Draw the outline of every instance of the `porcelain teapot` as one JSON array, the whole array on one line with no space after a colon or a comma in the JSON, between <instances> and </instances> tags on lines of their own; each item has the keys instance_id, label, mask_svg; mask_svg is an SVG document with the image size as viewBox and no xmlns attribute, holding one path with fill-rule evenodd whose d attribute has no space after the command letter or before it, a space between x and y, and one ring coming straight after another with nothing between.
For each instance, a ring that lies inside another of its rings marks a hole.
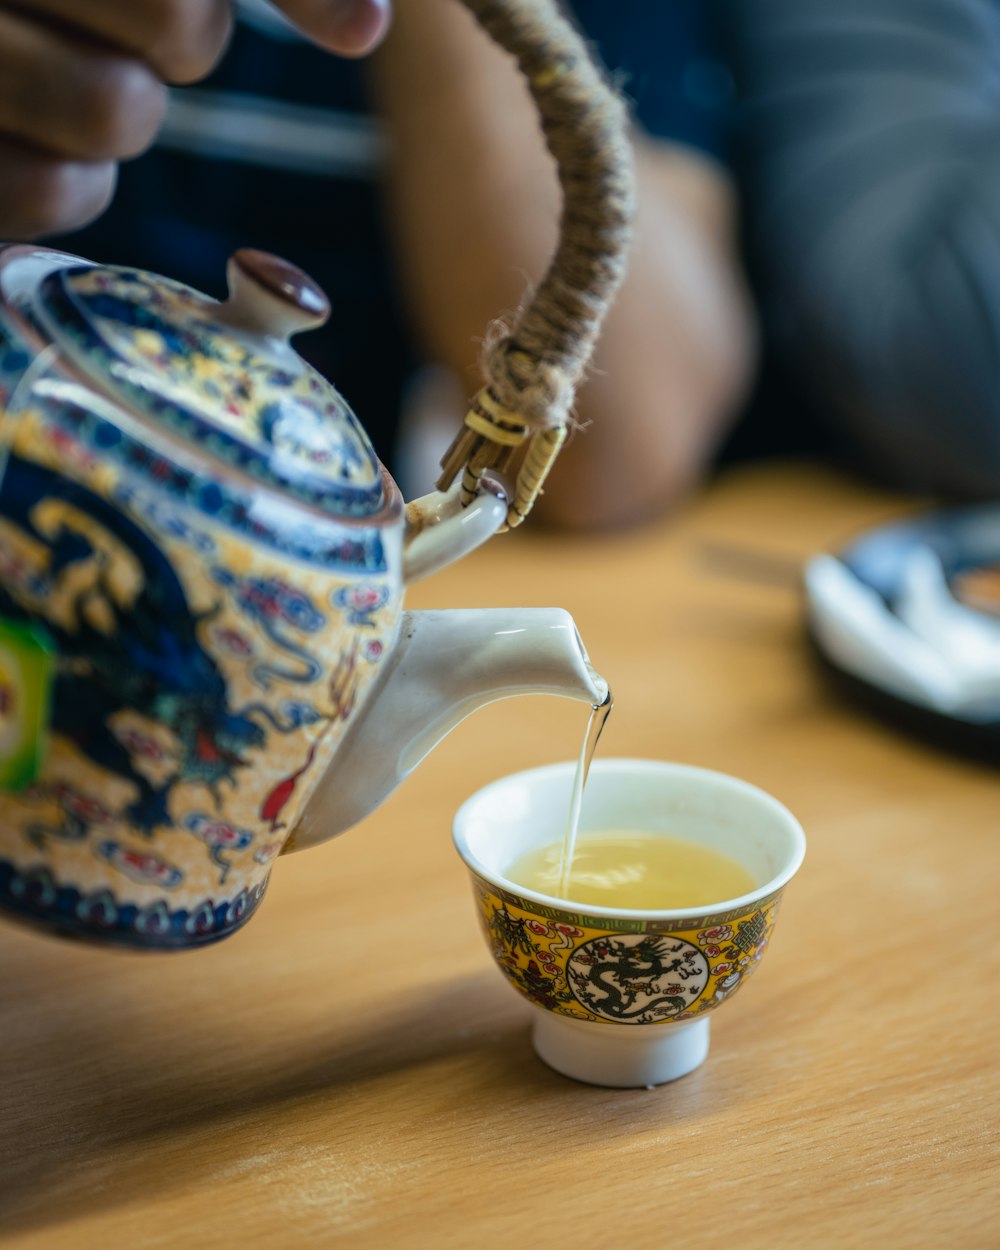
<instances>
[{"instance_id":1,"label":"porcelain teapot","mask_svg":"<svg viewBox=\"0 0 1000 1250\"><path fill-rule=\"evenodd\" d=\"M621 272L631 206L625 113L554 0L462 0L498 43L516 57L535 100L563 187L562 229L551 267L507 336L493 343L488 378L444 464L438 491L406 506L345 399L298 355L288 340L328 316L327 300L308 276L274 256L246 249L231 257L228 298L218 302L168 278L24 244L0 246L0 912L64 933L160 950L195 947L232 934L259 906L276 856L337 834L368 814L451 728L479 706L510 694L548 692L600 704L608 689L592 669L571 618L562 610L402 612L404 586L466 554L527 512L561 443L566 410ZM509 499L488 470L502 468L525 443Z\"/></svg>"},{"instance_id":2,"label":"porcelain teapot","mask_svg":"<svg viewBox=\"0 0 1000 1250\"><path fill-rule=\"evenodd\" d=\"M187 947L223 937L244 923L261 900L275 856L339 833L371 811L454 725L480 705L506 695L542 690L599 703L607 690L592 670L570 617L558 610L402 612L404 586L482 544L505 521L506 500L488 489L463 509L454 490L405 506L346 401L289 347L289 334L321 322L327 310L323 293L298 270L272 256L243 250L229 262L230 297L221 304L165 278L25 245L0 248L0 433L5 448L0 493L0 908L69 933L152 947Z\"/></svg>"}]
</instances>

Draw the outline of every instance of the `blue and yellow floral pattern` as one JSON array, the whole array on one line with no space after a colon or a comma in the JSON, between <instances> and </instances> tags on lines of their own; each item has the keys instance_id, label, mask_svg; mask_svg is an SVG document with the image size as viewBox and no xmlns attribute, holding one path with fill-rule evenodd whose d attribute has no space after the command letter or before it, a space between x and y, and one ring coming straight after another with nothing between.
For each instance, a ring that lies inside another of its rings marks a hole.
<instances>
[{"instance_id":1,"label":"blue and yellow floral pattern","mask_svg":"<svg viewBox=\"0 0 1000 1250\"><path fill-rule=\"evenodd\" d=\"M179 283L132 269L82 265L57 269L43 279L36 311L52 335L80 367L132 409L150 416L160 425L210 448L214 455L256 479L345 516L372 516L386 503L380 468L367 438L345 399L326 381L289 350L285 362L261 351L261 344L218 322L220 305Z\"/></svg>"},{"instance_id":2,"label":"blue and yellow floral pattern","mask_svg":"<svg viewBox=\"0 0 1000 1250\"><path fill-rule=\"evenodd\" d=\"M10 772L0 790L0 909L66 933L145 947L182 948L222 938L243 924L261 900L272 865L394 643L402 602L402 505L383 499L381 472L353 452L338 465L309 453L310 480L320 493L329 485L328 508L302 504L275 491L274 429L263 410L230 414L228 433L250 457L273 456L258 475L266 489L234 470L217 433L189 424L187 446L143 423L155 410L124 411L104 393L89 391L59 360L28 373L36 356L17 319L0 312L0 638L45 638L50 696L35 767ZM219 387L242 401L241 361L226 353L206 321L164 393L171 404L183 389L199 422ZM61 290L79 302L130 293L133 308L161 310L142 279L68 269ZM133 369L172 345L151 325L118 341L110 312L95 329ZM262 399L281 384L250 369L250 394ZM158 296L185 306L189 296L166 283ZM312 401L308 379L296 401Z\"/></svg>"}]
</instances>

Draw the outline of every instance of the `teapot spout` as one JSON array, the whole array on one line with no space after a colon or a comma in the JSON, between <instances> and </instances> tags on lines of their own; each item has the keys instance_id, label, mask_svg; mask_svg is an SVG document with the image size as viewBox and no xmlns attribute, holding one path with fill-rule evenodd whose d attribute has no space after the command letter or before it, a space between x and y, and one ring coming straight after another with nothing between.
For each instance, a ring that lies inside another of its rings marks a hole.
<instances>
[{"instance_id":1,"label":"teapot spout","mask_svg":"<svg viewBox=\"0 0 1000 1250\"><path fill-rule=\"evenodd\" d=\"M593 670L571 615L560 609L465 609L404 612L398 641L387 660L384 674L339 749L296 826L289 849L299 849L321 842L353 826L377 807L454 727L477 709L497 700L524 694L554 694L596 706L608 697L608 684Z\"/></svg>"}]
</instances>

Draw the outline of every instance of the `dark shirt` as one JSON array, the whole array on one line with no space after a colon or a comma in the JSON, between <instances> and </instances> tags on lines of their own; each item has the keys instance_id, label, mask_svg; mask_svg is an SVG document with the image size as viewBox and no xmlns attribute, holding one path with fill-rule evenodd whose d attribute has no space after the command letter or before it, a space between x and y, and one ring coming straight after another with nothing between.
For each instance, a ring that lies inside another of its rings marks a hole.
<instances>
[{"instance_id":1,"label":"dark shirt","mask_svg":"<svg viewBox=\"0 0 1000 1250\"><path fill-rule=\"evenodd\" d=\"M172 276L210 294L221 296L226 257L238 246L253 246L285 256L310 273L329 294L334 311L326 328L303 338L296 346L346 395L370 433L380 455L390 464L398 413L407 379L417 361L398 292L379 190L383 137L369 106L365 62L335 59L298 38L263 0L242 0L236 33L224 61L204 84L174 91L160 141L152 152L122 167L118 192L110 210L95 224L57 243L95 261L139 266ZM631 102L636 120L649 132L719 156L725 143L729 80L715 56L705 0L576 0L575 16Z\"/></svg>"},{"instance_id":2,"label":"dark shirt","mask_svg":"<svg viewBox=\"0 0 1000 1250\"><path fill-rule=\"evenodd\" d=\"M977 0L719 0L736 85L737 144L746 220L746 251L769 342L769 378L784 377L784 412L802 427L819 420L853 459L899 485L957 496L996 497L1000 492L1000 1ZM781 410L772 387L768 410Z\"/></svg>"}]
</instances>

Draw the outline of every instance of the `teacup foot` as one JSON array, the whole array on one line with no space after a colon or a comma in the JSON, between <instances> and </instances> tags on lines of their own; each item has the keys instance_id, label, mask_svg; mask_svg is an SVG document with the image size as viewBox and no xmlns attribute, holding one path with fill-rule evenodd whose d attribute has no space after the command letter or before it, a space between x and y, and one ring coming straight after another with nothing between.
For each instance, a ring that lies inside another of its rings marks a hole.
<instances>
[{"instance_id":1,"label":"teacup foot","mask_svg":"<svg viewBox=\"0 0 1000 1250\"><path fill-rule=\"evenodd\" d=\"M545 1010L534 1022L532 1040L535 1051L546 1064L562 1074L582 1082L601 1086L621 1088L650 1087L677 1079L694 1070L705 1060L709 1048L710 1020L704 1019L681 1025L632 1026L611 1024L606 1025L573 1019Z\"/></svg>"}]
</instances>

